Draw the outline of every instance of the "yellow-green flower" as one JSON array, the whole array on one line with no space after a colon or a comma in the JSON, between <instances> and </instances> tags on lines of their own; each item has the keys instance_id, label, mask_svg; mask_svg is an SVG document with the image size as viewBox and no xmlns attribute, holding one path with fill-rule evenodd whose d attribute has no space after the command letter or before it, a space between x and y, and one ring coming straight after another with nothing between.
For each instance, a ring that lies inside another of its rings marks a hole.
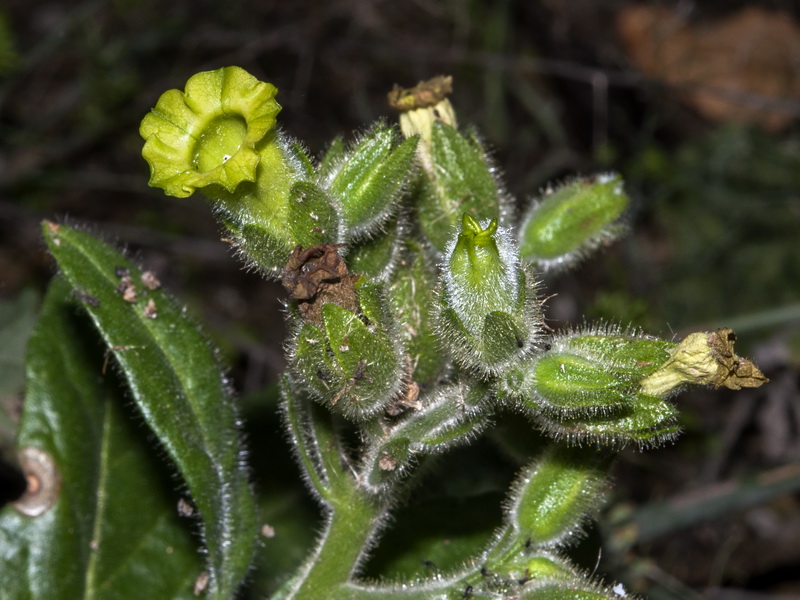
<instances>
[{"instance_id":1,"label":"yellow-green flower","mask_svg":"<svg viewBox=\"0 0 800 600\"><path fill-rule=\"evenodd\" d=\"M196 189L216 184L231 193L243 181L255 181L260 158L255 146L273 130L280 107L274 99L277 89L272 85L258 80L240 67L231 66L212 71L198 73L189 79L183 92L175 89L164 92L153 110L142 120L139 134L146 140L142 153L151 170L150 185L164 189L166 194L177 197L189 197Z\"/></svg>"}]
</instances>

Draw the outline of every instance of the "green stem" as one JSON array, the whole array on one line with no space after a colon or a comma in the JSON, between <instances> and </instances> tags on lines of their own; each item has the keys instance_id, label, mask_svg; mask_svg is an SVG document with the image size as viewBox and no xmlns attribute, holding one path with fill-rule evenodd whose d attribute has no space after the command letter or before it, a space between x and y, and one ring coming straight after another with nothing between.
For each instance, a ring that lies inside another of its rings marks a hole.
<instances>
[{"instance_id":1,"label":"green stem","mask_svg":"<svg viewBox=\"0 0 800 600\"><path fill-rule=\"evenodd\" d=\"M321 537L316 551L309 559L301 579L295 583L294 590L288 597L310 600L331 598L332 591L346 583L358 568L365 555L365 550L371 546L370 542L380 526L385 507L357 489L355 485L351 485L347 491L342 486L336 491L341 492L333 503L326 527Z\"/></svg>"}]
</instances>

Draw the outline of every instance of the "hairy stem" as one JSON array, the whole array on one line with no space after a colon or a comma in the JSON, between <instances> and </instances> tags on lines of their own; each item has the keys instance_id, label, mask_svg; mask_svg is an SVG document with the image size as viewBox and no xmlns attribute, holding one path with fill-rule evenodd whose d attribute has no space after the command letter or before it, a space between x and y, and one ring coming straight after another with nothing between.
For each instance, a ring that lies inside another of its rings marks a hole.
<instances>
[{"instance_id":1,"label":"hairy stem","mask_svg":"<svg viewBox=\"0 0 800 600\"><path fill-rule=\"evenodd\" d=\"M300 580L296 581L293 590L288 597L306 600L328 599L332 590L347 582L357 569L363 560L367 549L371 546L371 541L381 523L385 507L380 503L367 496L352 485L346 493L341 493L334 502L324 531L321 536L316 551L309 559ZM341 487L339 492L346 492Z\"/></svg>"}]
</instances>

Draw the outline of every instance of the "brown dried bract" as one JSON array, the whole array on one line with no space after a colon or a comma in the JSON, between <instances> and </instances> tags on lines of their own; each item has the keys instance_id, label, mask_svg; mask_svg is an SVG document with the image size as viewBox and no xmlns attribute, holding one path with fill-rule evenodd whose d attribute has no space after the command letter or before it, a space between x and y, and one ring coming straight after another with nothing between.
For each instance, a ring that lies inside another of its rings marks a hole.
<instances>
[{"instance_id":1,"label":"brown dried bract","mask_svg":"<svg viewBox=\"0 0 800 600\"><path fill-rule=\"evenodd\" d=\"M419 401L420 389L419 384L413 379L413 375L415 367L410 357L406 356L404 363L404 371L403 386L395 396L386 408L386 415L389 417L395 417L405 412L410 409L415 410L420 410L423 404Z\"/></svg>"},{"instance_id":2,"label":"brown dried bract","mask_svg":"<svg viewBox=\"0 0 800 600\"><path fill-rule=\"evenodd\" d=\"M418 410L422 408L422 404L419 400L420 388L416 381L409 380L404 386L399 393L386 408L386 414L390 417L395 417L405 412L410 409L414 410Z\"/></svg>"},{"instance_id":3,"label":"brown dried bract","mask_svg":"<svg viewBox=\"0 0 800 600\"><path fill-rule=\"evenodd\" d=\"M345 262L338 252L340 245L332 244L321 244L303 250L302 246L295 247L284 269L282 276L282 283L292 299L298 300L298 308L304 319L313 323L321 323L321 306L326 303L333 303L353 312L358 312L358 299L354 284L359 276L349 273Z\"/></svg>"},{"instance_id":4,"label":"brown dried bract","mask_svg":"<svg viewBox=\"0 0 800 600\"><path fill-rule=\"evenodd\" d=\"M735 390L758 387L769 381L752 361L736 355L733 349L736 336L732 329L724 328L708 334L708 343L711 353L718 365L717 375L712 383L715 387L724 387Z\"/></svg>"},{"instance_id":5,"label":"brown dried bract","mask_svg":"<svg viewBox=\"0 0 800 600\"><path fill-rule=\"evenodd\" d=\"M420 82L412 88L405 88L395 85L388 95L388 102L391 107L402 112L434 106L452 93L452 76L439 75L428 80Z\"/></svg>"}]
</instances>

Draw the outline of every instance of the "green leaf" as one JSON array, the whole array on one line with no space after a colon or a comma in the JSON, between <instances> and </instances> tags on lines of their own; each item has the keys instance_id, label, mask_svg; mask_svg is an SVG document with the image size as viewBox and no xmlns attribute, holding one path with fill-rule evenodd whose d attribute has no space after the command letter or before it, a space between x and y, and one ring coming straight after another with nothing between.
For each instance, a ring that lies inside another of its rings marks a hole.
<instances>
[{"instance_id":1,"label":"green leaf","mask_svg":"<svg viewBox=\"0 0 800 600\"><path fill-rule=\"evenodd\" d=\"M235 408L213 350L197 326L167 294L151 282L148 288L142 272L115 250L87 234L66 226L45 222L43 230L48 246L120 367L143 417L177 466L187 485L203 520L203 533L208 554L209 590L212 598L228 598L234 594L249 565L254 547L256 531L254 505L242 459Z\"/></svg>"},{"instance_id":2,"label":"green leaf","mask_svg":"<svg viewBox=\"0 0 800 600\"><path fill-rule=\"evenodd\" d=\"M0 597L16 599L93 598L116 599L161 598L193 598L192 588L203 566L188 524L179 522L174 484L157 452L146 440L146 434L126 408L127 401L112 374L103 374L103 358L89 322L78 315L67 282L58 278L51 286L28 349L26 398L16 444L21 454L53 461L60 477L42 475L40 502L23 497L14 509L8 504L0 513ZM37 505L43 512L37 516L25 516L36 512Z\"/></svg>"},{"instance_id":3,"label":"green leaf","mask_svg":"<svg viewBox=\"0 0 800 600\"><path fill-rule=\"evenodd\" d=\"M9 301L0 301L0 352L0 399L4 400L20 394L24 385L24 357L26 344L36 320L39 301L38 294L31 290L25 290L16 299ZM13 415L13 403L2 401L0 405L0 451L4 451L12 446L16 424L16 420Z\"/></svg>"}]
</instances>

